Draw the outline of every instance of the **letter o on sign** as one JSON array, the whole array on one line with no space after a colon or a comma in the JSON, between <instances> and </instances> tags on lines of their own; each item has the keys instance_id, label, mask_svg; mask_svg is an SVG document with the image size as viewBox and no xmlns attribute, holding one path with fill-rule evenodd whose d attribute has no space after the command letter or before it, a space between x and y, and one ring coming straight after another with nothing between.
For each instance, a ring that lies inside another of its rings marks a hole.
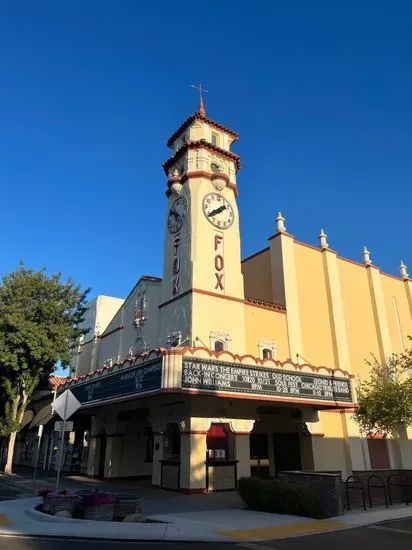
<instances>
[{"instance_id":1,"label":"letter o on sign","mask_svg":"<svg viewBox=\"0 0 412 550\"><path fill-rule=\"evenodd\" d=\"M219 272L223 270L224 266L224 260L222 255L216 255L215 258L215 270Z\"/></svg>"}]
</instances>

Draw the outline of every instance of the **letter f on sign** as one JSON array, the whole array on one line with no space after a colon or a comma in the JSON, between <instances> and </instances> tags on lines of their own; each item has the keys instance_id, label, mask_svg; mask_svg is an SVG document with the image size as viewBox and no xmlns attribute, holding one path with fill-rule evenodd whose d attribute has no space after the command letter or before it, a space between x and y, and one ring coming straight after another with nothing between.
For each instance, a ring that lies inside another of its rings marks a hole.
<instances>
[{"instance_id":1,"label":"letter f on sign","mask_svg":"<svg viewBox=\"0 0 412 550\"><path fill-rule=\"evenodd\" d=\"M219 249L218 248L220 244L223 240L223 236L218 234L215 235L214 244L214 249L215 251Z\"/></svg>"}]
</instances>

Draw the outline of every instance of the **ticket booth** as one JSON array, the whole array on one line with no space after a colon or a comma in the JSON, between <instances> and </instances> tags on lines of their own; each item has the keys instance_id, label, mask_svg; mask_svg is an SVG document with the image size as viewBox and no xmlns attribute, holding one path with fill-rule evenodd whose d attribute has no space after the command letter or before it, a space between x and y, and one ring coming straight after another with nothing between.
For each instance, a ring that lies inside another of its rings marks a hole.
<instances>
[{"instance_id":1,"label":"ticket booth","mask_svg":"<svg viewBox=\"0 0 412 550\"><path fill-rule=\"evenodd\" d=\"M234 435L227 424L219 423L212 423L208 431L206 439L206 490L209 492L217 492L233 490L237 488L237 461L234 456Z\"/></svg>"}]
</instances>

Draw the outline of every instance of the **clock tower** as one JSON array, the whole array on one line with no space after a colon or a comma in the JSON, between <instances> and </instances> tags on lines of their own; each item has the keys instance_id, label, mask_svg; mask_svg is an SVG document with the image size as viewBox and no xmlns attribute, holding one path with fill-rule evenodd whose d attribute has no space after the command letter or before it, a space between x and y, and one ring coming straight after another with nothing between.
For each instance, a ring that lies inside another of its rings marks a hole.
<instances>
[{"instance_id":1,"label":"clock tower","mask_svg":"<svg viewBox=\"0 0 412 550\"><path fill-rule=\"evenodd\" d=\"M237 194L236 175L240 165L239 157L229 149L238 136L234 131L208 118L201 99L199 110L185 121L169 140L168 145L174 152L163 166L168 179L166 195L168 199L166 225L162 295L160 307L160 345L187 345L204 346L219 351L227 349L236 353L243 353L245 345L244 298L243 278L241 270L239 218L236 200Z\"/></svg>"}]
</instances>

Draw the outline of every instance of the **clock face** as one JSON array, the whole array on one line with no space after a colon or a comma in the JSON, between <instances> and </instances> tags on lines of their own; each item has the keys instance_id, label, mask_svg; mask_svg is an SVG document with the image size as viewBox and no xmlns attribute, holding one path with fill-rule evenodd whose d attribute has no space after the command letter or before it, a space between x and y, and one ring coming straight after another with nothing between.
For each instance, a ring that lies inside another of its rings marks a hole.
<instances>
[{"instance_id":1,"label":"clock face","mask_svg":"<svg viewBox=\"0 0 412 550\"><path fill-rule=\"evenodd\" d=\"M181 195L173 202L170 208L168 215L167 221L167 225L169 232L173 234L178 232L182 227L184 225L188 209L188 202L185 196Z\"/></svg>"},{"instance_id":2,"label":"clock face","mask_svg":"<svg viewBox=\"0 0 412 550\"><path fill-rule=\"evenodd\" d=\"M227 229L233 224L234 218L234 212L232 207L229 202L221 195L217 193L208 193L203 199L203 210L206 217L214 226L223 229Z\"/></svg>"}]
</instances>

